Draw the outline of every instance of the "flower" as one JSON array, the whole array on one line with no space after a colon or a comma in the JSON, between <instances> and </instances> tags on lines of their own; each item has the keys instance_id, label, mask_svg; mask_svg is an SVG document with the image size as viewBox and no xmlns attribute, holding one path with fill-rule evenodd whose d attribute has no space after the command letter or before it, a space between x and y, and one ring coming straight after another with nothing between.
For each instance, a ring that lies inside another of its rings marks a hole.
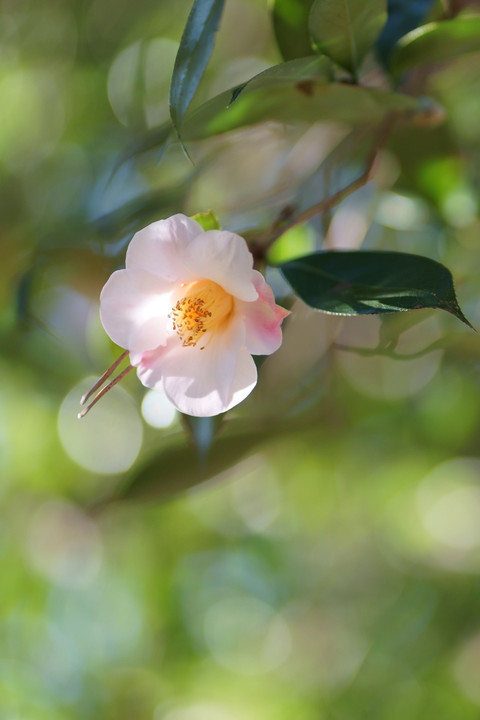
<instances>
[{"instance_id":1,"label":"flower","mask_svg":"<svg viewBox=\"0 0 480 720\"><path fill-rule=\"evenodd\" d=\"M212 416L228 410L242 401L256 386L257 370L251 355L269 355L279 348L282 340L281 323L289 312L275 304L273 292L260 273L253 269L253 258L243 238L231 232L219 230L204 231L196 221L182 214L155 222L135 234L127 250L125 270L114 271L99 296L101 321L110 338L129 352L131 365L137 368L138 377L146 387L164 390L168 398L181 412L196 416Z\"/></svg>"}]
</instances>

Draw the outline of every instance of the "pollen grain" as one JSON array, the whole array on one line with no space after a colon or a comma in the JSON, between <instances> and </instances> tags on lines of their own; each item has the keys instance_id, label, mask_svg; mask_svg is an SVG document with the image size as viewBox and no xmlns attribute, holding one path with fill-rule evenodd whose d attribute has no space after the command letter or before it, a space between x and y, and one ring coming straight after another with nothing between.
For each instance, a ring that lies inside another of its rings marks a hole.
<instances>
[{"instance_id":1,"label":"pollen grain","mask_svg":"<svg viewBox=\"0 0 480 720\"><path fill-rule=\"evenodd\" d=\"M233 298L218 284L209 280L201 280L190 283L185 288L186 294L176 302L169 315L172 321L173 329L181 339L183 348L196 346L200 339L205 337L205 333L212 334L223 328L233 311ZM204 349L204 345L199 349Z\"/></svg>"}]
</instances>

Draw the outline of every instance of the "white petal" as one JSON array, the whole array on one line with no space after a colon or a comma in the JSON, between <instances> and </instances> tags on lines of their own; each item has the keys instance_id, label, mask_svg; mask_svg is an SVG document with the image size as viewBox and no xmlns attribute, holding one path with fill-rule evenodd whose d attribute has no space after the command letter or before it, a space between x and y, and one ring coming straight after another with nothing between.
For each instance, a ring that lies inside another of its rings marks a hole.
<instances>
[{"instance_id":1,"label":"white petal","mask_svg":"<svg viewBox=\"0 0 480 720\"><path fill-rule=\"evenodd\" d=\"M132 365L137 365L144 353L166 344L168 333L169 335L169 320L163 313L162 317L157 315L149 319L133 330L129 340L130 361Z\"/></svg>"},{"instance_id":2,"label":"white petal","mask_svg":"<svg viewBox=\"0 0 480 720\"><path fill-rule=\"evenodd\" d=\"M273 291L259 272L254 271L254 283L259 296L255 302L249 303L242 302L237 303L238 312L243 314L245 322L247 348L250 353L256 355L267 355L273 353L280 347L282 340L281 322L290 313L274 303L275 301Z\"/></svg>"},{"instance_id":3,"label":"white petal","mask_svg":"<svg viewBox=\"0 0 480 720\"><path fill-rule=\"evenodd\" d=\"M224 412L244 399L256 384L256 371L254 363L243 345L244 335L242 331L243 325L241 319L231 323L227 331L214 337L203 351L198 347L183 347L179 339L170 338L166 346L144 356L138 367L138 376L144 385L154 388L159 387L163 378L163 387L168 398L180 411L190 415L201 416L211 416Z\"/></svg>"},{"instance_id":4,"label":"white petal","mask_svg":"<svg viewBox=\"0 0 480 720\"><path fill-rule=\"evenodd\" d=\"M176 280L187 281L193 279L192 275L186 268L183 262L183 254L186 247L198 236L205 233L197 222L182 214L176 214L169 218L152 223L134 235L128 247L126 257L126 266L128 270L145 273L149 276L157 276L171 282Z\"/></svg>"},{"instance_id":5,"label":"white petal","mask_svg":"<svg viewBox=\"0 0 480 720\"><path fill-rule=\"evenodd\" d=\"M221 335L217 334L203 350L198 347L183 347L180 342L162 359L162 369L166 396L183 412L192 415L207 416L214 415L224 411L229 405L232 394L231 390L236 367L239 345L227 332Z\"/></svg>"},{"instance_id":6,"label":"white petal","mask_svg":"<svg viewBox=\"0 0 480 720\"><path fill-rule=\"evenodd\" d=\"M245 301L253 301L258 297L253 282L253 257L249 250L245 241L242 237L228 231L210 230L199 235L192 240L185 249L184 256L185 265L199 278L209 279L217 283L233 296Z\"/></svg>"},{"instance_id":7,"label":"white petal","mask_svg":"<svg viewBox=\"0 0 480 720\"><path fill-rule=\"evenodd\" d=\"M100 315L103 326L112 340L122 347L132 351L132 342L134 342L134 352L150 350L165 342L170 301L170 294L147 294L139 291L127 269L113 272L102 290L100 297ZM141 347L135 338L141 339Z\"/></svg>"},{"instance_id":8,"label":"white petal","mask_svg":"<svg viewBox=\"0 0 480 720\"><path fill-rule=\"evenodd\" d=\"M228 409L232 408L244 400L252 391L255 387L257 382L257 369L252 357L246 348L242 347L237 358L237 364L231 390L232 395Z\"/></svg>"}]
</instances>

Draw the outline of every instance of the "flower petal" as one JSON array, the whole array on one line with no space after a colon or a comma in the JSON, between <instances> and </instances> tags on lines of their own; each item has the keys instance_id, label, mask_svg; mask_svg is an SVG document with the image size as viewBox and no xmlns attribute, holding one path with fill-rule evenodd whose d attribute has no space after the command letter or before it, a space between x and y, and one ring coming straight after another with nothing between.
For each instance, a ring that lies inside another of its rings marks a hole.
<instances>
[{"instance_id":1,"label":"flower petal","mask_svg":"<svg viewBox=\"0 0 480 720\"><path fill-rule=\"evenodd\" d=\"M170 331L168 319L163 316L155 315L133 331L130 337L129 344L130 361L132 365L137 365L145 351L149 351L165 345Z\"/></svg>"},{"instance_id":2,"label":"flower petal","mask_svg":"<svg viewBox=\"0 0 480 720\"><path fill-rule=\"evenodd\" d=\"M126 270L119 270L112 274L103 288L100 297L100 313L101 321L107 333L113 341L122 347L134 352L151 350L166 341L168 322L168 314L171 303L170 294L146 294L140 291L133 281L130 273Z\"/></svg>"},{"instance_id":3,"label":"flower petal","mask_svg":"<svg viewBox=\"0 0 480 720\"><path fill-rule=\"evenodd\" d=\"M251 303L238 303L238 311L243 314L245 322L247 348L250 353L256 355L268 355L274 352L280 347L282 340L281 322L290 312L275 304L275 298L272 290L259 271L254 271L254 284L258 294L258 299Z\"/></svg>"},{"instance_id":4,"label":"flower petal","mask_svg":"<svg viewBox=\"0 0 480 720\"><path fill-rule=\"evenodd\" d=\"M165 219L152 223L134 235L128 247L126 255L126 268L130 271L134 270L138 273L145 273L149 276L156 276L170 282L178 280L187 281L192 279L191 274L186 268L183 262L184 249L198 236L204 234L202 227L195 221L182 214L177 214Z\"/></svg>"},{"instance_id":5,"label":"flower petal","mask_svg":"<svg viewBox=\"0 0 480 720\"><path fill-rule=\"evenodd\" d=\"M237 363L231 389L232 397L228 409L232 408L244 400L252 391L255 387L257 382L257 369L254 361L248 350L243 346L239 352L237 359Z\"/></svg>"},{"instance_id":6,"label":"flower petal","mask_svg":"<svg viewBox=\"0 0 480 720\"><path fill-rule=\"evenodd\" d=\"M241 319L231 323L229 328L221 334L214 336L203 351L198 347L183 347L180 341L171 338L165 347L144 355L138 367L138 375L143 384L148 387L157 388L162 384L167 397L181 412L196 416L212 416L225 411L237 404L247 396L255 386L257 377L255 364L242 344L244 338Z\"/></svg>"},{"instance_id":7,"label":"flower petal","mask_svg":"<svg viewBox=\"0 0 480 720\"><path fill-rule=\"evenodd\" d=\"M257 294L253 281L253 257L244 239L234 233L218 230L209 230L191 240L185 249L184 256L185 265L199 278L209 279L220 285L227 292L241 300L248 301L256 300Z\"/></svg>"},{"instance_id":8,"label":"flower petal","mask_svg":"<svg viewBox=\"0 0 480 720\"><path fill-rule=\"evenodd\" d=\"M225 332L212 337L208 345L202 351L198 345L194 347L183 347L180 342L171 345L162 359L162 369L165 391L170 400L184 413L204 415L202 408L209 407L211 403L218 403L221 408L226 407L231 399L231 388L234 376L241 339L235 337L235 323L231 323L231 327ZM218 409L206 414L217 414L225 410ZM198 412L191 412L196 407Z\"/></svg>"}]
</instances>

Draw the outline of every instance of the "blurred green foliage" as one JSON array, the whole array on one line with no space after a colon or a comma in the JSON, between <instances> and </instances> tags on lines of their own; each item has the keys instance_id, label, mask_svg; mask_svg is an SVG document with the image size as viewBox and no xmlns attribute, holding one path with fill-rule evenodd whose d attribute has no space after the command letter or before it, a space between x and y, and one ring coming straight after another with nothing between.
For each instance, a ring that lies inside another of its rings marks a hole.
<instances>
[{"instance_id":1,"label":"blurred green foliage","mask_svg":"<svg viewBox=\"0 0 480 720\"><path fill-rule=\"evenodd\" d=\"M0 718L30 720L421 720L476 720L480 712L480 446L480 370L478 337L448 314L425 310L382 317L341 318L320 314L294 299L276 269L267 274L279 297L292 308L280 351L259 364L259 385L245 404L207 427L175 415L161 397L146 393L132 374L80 423L76 419L79 398L117 354L98 323L98 294L111 271L121 266L130 234L152 220L177 212L192 214L212 209L224 228L241 231L267 227L289 203L304 210L357 177L377 131L378 105L349 102L367 93L340 79L331 95L319 86L313 116L307 113L310 88L275 87L271 100L262 75L234 101L235 122L211 129L210 97L232 97L232 91L281 60L269 16L261 0L228 0L212 58L185 122L188 159L167 126L169 86L178 45L190 8L190 2L94 0L1 0L0 128L1 234L0 293L0 500ZM417 108L417 95L430 96L422 111L396 126L381 154L373 181L312 222L287 231L270 250L268 258L279 263L319 248L375 249L417 253L446 264L453 272L461 305L473 325L480 327L479 232L480 52L469 52L413 72L399 89L371 53L360 69L370 97L394 96ZM414 3L416 22L443 20L448 3ZM283 54L294 62L306 41L287 43L282 23ZM315 121L323 106L342 113ZM392 53L387 31L381 54ZM255 105L264 90L264 106Z\"/></svg>"}]
</instances>

